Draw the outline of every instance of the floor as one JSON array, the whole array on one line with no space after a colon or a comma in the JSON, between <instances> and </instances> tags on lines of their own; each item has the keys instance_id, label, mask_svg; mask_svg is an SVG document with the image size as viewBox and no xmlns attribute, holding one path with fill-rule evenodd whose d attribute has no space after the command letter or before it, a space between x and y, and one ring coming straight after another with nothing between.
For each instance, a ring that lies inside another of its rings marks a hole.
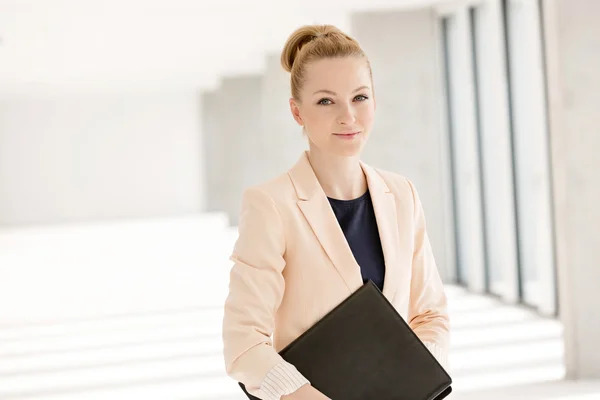
<instances>
[{"instance_id":1,"label":"floor","mask_svg":"<svg viewBox=\"0 0 600 400\"><path fill-rule=\"evenodd\" d=\"M221 308L226 292L229 264L227 258L236 235L235 230L226 228L224 216L216 214L157 220L143 220L6 230L0 231L0 328L0 400L38 400L157 399L180 400L244 400L238 386L224 374L220 340ZM558 321L539 317L526 309L505 306L494 299L470 294L458 287L448 286L453 335L450 359L455 391L451 398L455 400L488 399L566 399L583 400L600 399L600 382L568 382L563 380L562 347L562 327Z\"/></svg>"}]
</instances>

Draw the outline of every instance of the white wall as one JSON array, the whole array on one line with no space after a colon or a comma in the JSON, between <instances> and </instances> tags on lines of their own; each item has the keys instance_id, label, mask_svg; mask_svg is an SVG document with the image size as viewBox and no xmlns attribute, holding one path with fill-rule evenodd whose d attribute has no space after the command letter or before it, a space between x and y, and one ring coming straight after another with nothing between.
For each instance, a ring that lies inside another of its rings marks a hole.
<instances>
[{"instance_id":1,"label":"white wall","mask_svg":"<svg viewBox=\"0 0 600 400\"><path fill-rule=\"evenodd\" d=\"M551 139L556 233L556 248L559 284L560 316L565 325L565 347L567 374L569 378L600 379L600 354L598 343L600 331L598 284L600 280L600 253L598 229L600 225L600 183L598 150L600 146L600 116L598 109L600 98L600 56L598 52L600 41L600 28L597 17L600 13L600 2L589 0L547 0L543 3L547 61L550 133Z\"/></svg>"},{"instance_id":2,"label":"white wall","mask_svg":"<svg viewBox=\"0 0 600 400\"><path fill-rule=\"evenodd\" d=\"M183 93L161 93L132 95L112 94L88 96L1 100L0 105L0 225L55 223L110 218L173 215L197 212L203 208L203 177L201 160L200 97L194 90Z\"/></svg>"}]
</instances>

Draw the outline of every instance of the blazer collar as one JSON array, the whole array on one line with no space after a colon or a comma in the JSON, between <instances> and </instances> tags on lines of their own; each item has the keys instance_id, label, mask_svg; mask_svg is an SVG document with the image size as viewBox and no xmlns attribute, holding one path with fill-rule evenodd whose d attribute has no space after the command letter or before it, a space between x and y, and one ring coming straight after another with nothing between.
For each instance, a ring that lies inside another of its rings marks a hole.
<instances>
[{"instance_id":1,"label":"blazer collar","mask_svg":"<svg viewBox=\"0 0 600 400\"><path fill-rule=\"evenodd\" d=\"M348 287L352 292L362 285L360 267L356 261L326 196L311 166L307 152L304 152L296 164L288 173L298 196L298 205L322 246ZM374 208L385 261L385 275L383 293L388 299L392 299L397 287L398 266L398 231L395 199L393 194L384 180L376 170L361 161L361 166L366 177L369 190Z\"/></svg>"},{"instance_id":2,"label":"blazer collar","mask_svg":"<svg viewBox=\"0 0 600 400\"><path fill-rule=\"evenodd\" d=\"M297 195L300 200L309 200L315 195L324 194L310 163L308 156L308 152L305 151L294 166L288 172L294 186ZM376 192L391 193L386 183L376 170L360 160L360 164L367 178L370 192Z\"/></svg>"}]
</instances>

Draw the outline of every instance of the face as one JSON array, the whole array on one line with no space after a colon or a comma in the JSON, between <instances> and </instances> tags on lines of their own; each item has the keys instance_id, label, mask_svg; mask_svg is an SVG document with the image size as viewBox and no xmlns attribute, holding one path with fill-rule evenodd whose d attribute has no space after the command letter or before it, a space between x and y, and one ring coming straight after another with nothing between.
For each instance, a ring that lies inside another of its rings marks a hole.
<instances>
[{"instance_id":1,"label":"face","mask_svg":"<svg viewBox=\"0 0 600 400\"><path fill-rule=\"evenodd\" d=\"M290 107L295 120L304 128L310 142L311 149L315 147L320 151L338 156L357 156L367 141L373 124L375 107L375 102L373 98L372 85L368 66L365 60L355 57L342 58L324 59L310 63L306 66L304 85L301 90L299 99L290 99Z\"/></svg>"}]
</instances>

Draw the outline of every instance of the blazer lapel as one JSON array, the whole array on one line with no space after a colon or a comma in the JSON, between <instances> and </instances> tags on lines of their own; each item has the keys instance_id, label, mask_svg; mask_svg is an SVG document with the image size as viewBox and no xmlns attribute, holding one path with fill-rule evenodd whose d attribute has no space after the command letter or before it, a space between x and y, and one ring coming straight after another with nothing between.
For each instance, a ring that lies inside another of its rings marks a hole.
<instances>
[{"instance_id":1,"label":"blazer lapel","mask_svg":"<svg viewBox=\"0 0 600 400\"><path fill-rule=\"evenodd\" d=\"M362 284L360 268L354 257L342 230L326 196L321 187L310 165L307 154L304 152L297 164L289 171L289 175L294 185L299 198L298 205L320 243L351 292L359 288Z\"/></svg>"},{"instance_id":2,"label":"blazer lapel","mask_svg":"<svg viewBox=\"0 0 600 400\"><path fill-rule=\"evenodd\" d=\"M399 241L398 228L398 220L396 210L396 202L394 196L379 173L371 167L361 162L362 167L367 179L370 193L375 213L379 233L385 261L385 274L384 279L383 294L391 301L397 289L400 271L398 256Z\"/></svg>"},{"instance_id":3,"label":"blazer lapel","mask_svg":"<svg viewBox=\"0 0 600 400\"><path fill-rule=\"evenodd\" d=\"M320 243L352 293L363 284L360 267L356 261L327 198L320 185L309 162L306 152L304 152L297 164L289 171L289 175L295 187L299 199L298 205ZM361 166L366 177L373 204L385 262L385 270L383 294L391 301L397 289L401 273L399 262L398 248L399 244L398 223L395 198L383 179L377 171L361 161Z\"/></svg>"}]
</instances>

